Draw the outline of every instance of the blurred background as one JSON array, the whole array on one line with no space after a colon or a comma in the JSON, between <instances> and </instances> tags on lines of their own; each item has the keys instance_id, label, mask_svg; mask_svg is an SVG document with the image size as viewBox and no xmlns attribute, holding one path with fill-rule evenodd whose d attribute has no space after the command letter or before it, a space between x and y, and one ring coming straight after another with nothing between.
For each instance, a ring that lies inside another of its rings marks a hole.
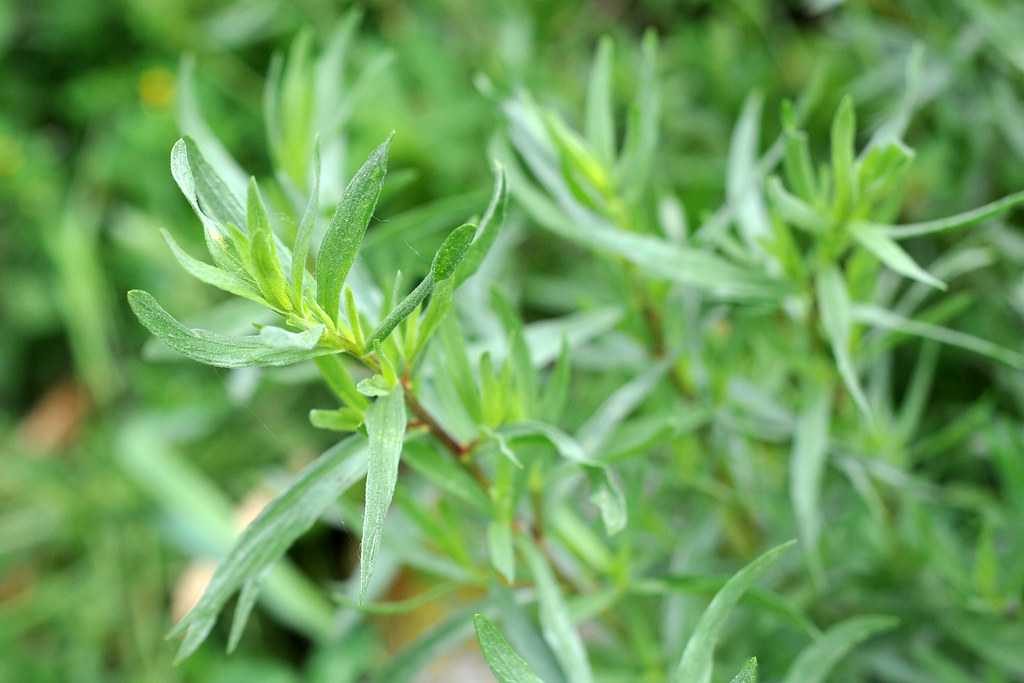
<instances>
[{"instance_id":1,"label":"blurred background","mask_svg":"<svg viewBox=\"0 0 1024 683\"><path fill-rule=\"evenodd\" d=\"M361 5L323 0L0 0L0 681L352 681L372 658L406 643L416 620L371 620L342 648L317 645L316 623L331 611L323 586L348 576L356 550L342 533L318 527L288 553L299 578L256 616L236 655L224 656L222 632L178 668L164 635L205 582L215 558L278 485L334 441L310 427L305 414L328 396L302 368L226 371L161 357L126 306L125 291L143 287L183 319L214 309L219 320L245 324L249 313L181 271L158 233L162 226L196 253L202 242L198 224L169 175L168 154L178 136L208 126L248 173L270 178L274 166L264 122L264 84L273 54L317 54L343 26L352 30L335 83L344 109L336 176L345 177L392 130L396 131L380 215L397 216L423 206L447 228L480 209L491 183L488 146L501 127L499 100L522 87L577 122L589 65L598 37L609 33L618 43L616 82L629 94L644 29L660 33L664 161L656 182L682 199L692 225L721 204L730 132L747 94L756 87L766 96L763 140L778 134L778 102L814 87L822 104L808 122L812 140L824 141L839 98L852 92L867 131L902 100L908 57L920 48L924 63L907 142L918 151L904 218L911 221L955 212L1024 188L1024 5L970 0L644 1L370 2ZM564 313L572 301L551 298L544 267L575 267L560 245L522 225L513 261L501 266L528 318ZM961 326L1016 348L1024 299L1019 288L1005 303L960 311ZM1024 248L1018 237L1001 246L1001 261L976 276L978 291L1019 287ZM1010 402L1016 394L991 390L993 379L966 369L942 388L951 402ZM406 259L414 244L383 235L369 247L368 264ZM421 238L436 245L436 231Z\"/></svg>"}]
</instances>

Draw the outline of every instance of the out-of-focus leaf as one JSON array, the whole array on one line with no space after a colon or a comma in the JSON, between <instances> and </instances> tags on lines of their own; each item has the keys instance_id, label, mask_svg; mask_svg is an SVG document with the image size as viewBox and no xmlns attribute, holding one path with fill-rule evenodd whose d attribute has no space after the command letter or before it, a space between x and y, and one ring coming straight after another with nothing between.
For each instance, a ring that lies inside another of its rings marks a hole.
<instances>
[{"instance_id":1,"label":"out-of-focus leaf","mask_svg":"<svg viewBox=\"0 0 1024 683\"><path fill-rule=\"evenodd\" d=\"M866 417L871 418L871 412L859 380L849 348L851 328L851 306L847 287L839 270L834 266L821 271L816 279L816 288L818 307L823 327L832 349L837 368L847 388L858 407Z\"/></svg>"},{"instance_id":2,"label":"out-of-focus leaf","mask_svg":"<svg viewBox=\"0 0 1024 683\"><path fill-rule=\"evenodd\" d=\"M370 156L348 184L327 228L318 252L316 265L317 301L323 310L333 319L337 319L342 289L360 246L379 196L386 172L387 153L391 139L390 135Z\"/></svg>"},{"instance_id":3,"label":"out-of-focus leaf","mask_svg":"<svg viewBox=\"0 0 1024 683\"><path fill-rule=\"evenodd\" d=\"M314 142L313 165L313 185L308 203L300 220L293 247L292 266L292 287L295 301L302 307L303 290L306 263L319 209L319 204L321 161L319 139Z\"/></svg>"},{"instance_id":4,"label":"out-of-focus leaf","mask_svg":"<svg viewBox=\"0 0 1024 683\"><path fill-rule=\"evenodd\" d=\"M465 503L478 512L488 514L491 509L491 502L482 486L462 467L432 446L424 444L421 440L411 439L403 448L402 461L447 494Z\"/></svg>"},{"instance_id":5,"label":"out-of-focus leaf","mask_svg":"<svg viewBox=\"0 0 1024 683\"><path fill-rule=\"evenodd\" d=\"M856 127L852 96L847 95L842 101L834 117L831 130L831 157L835 195L833 201L834 219L838 221L845 220L856 201L855 152L854 148Z\"/></svg>"},{"instance_id":6,"label":"out-of-focus leaf","mask_svg":"<svg viewBox=\"0 0 1024 683\"><path fill-rule=\"evenodd\" d=\"M570 618L568 606L548 562L538 548L525 538L521 538L520 549L529 564L537 586L540 617L544 638L553 651L570 683L593 683L594 679L584 645Z\"/></svg>"},{"instance_id":7,"label":"out-of-focus leaf","mask_svg":"<svg viewBox=\"0 0 1024 683\"><path fill-rule=\"evenodd\" d=\"M702 616L688 642L673 679L677 683L708 683L711 679L714 649L721 630L730 611L742 595L759 576L787 549L796 542L791 540L770 550L759 557L735 574L715 596Z\"/></svg>"},{"instance_id":8,"label":"out-of-focus leaf","mask_svg":"<svg viewBox=\"0 0 1024 683\"><path fill-rule=\"evenodd\" d=\"M823 587L824 575L818 544L822 518L822 512L819 505L821 483L828 453L833 388L829 382L805 392L806 397L802 412L797 416L790 462L790 495L800 534L800 540L812 574L819 587Z\"/></svg>"},{"instance_id":9,"label":"out-of-focus leaf","mask_svg":"<svg viewBox=\"0 0 1024 683\"><path fill-rule=\"evenodd\" d=\"M391 502L397 480L399 460L406 426L405 399L401 387L396 387L387 395L379 398L367 408L364 421L369 439L368 468L366 486L366 498L360 558L360 603L365 597L379 550L385 517Z\"/></svg>"},{"instance_id":10,"label":"out-of-focus leaf","mask_svg":"<svg viewBox=\"0 0 1024 683\"><path fill-rule=\"evenodd\" d=\"M529 436L539 436L549 441L563 458L579 465L590 482L591 488L590 500L598 507L608 535L615 534L623 528L628 519L625 497L610 467L603 463L589 456L577 440L556 427L536 421L525 421L510 425L506 425L495 431L507 438L517 438Z\"/></svg>"},{"instance_id":11,"label":"out-of-focus leaf","mask_svg":"<svg viewBox=\"0 0 1024 683\"><path fill-rule=\"evenodd\" d=\"M763 195L758 158L759 134L763 95L755 92L748 96L745 102L730 143L726 180L726 190L728 201L732 207L741 233L748 247L752 249L760 249L760 243L771 231Z\"/></svg>"},{"instance_id":12,"label":"out-of-focus leaf","mask_svg":"<svg viewBox=\"0 0 1024 683\"><path fill-rule=\"evenodd\" d=\"M341 493L361 479L366 472L365 445L361 437L353 436L332 447L306 468L279 494L271 501L239 537L217 569L199 601L184 619L171 630L170 637L188 631L178 653L179 660L188 656L201 644L215 624L218 613L225 603L244 583L257 577L277 560L291 544L317 520L324 511Z\"/></svg>"},{"instance_id":13,"label":"out-of-focus leaf","mask_svg":"<svg viewBox=\"0 0 1024 683\"><path fill-rule=\"evenodd\" d=\"M946 290L946 285L923 269L891 238L887 236L879 229L870 225L862 223L850 225L850 232L859 244L872 253L888 266L897 272L909 278L925 283L942 290Z\"/></svg>"},{"instance_id":14,"label":"out-of-focus leaf","mask_svg":"<svg viewBox=\"0 0 1024 683\"><path fill-rule=\"evenodd\" d=\"M963 227L994 217L1024 203L1024 190L1007 196L1003 198L972 210L944 218L910 224L896 225L874 225L887 235L897 240Z\"/></svg>"},{"instance_id":15,"label":"out-of-focus leaf","mask_svg":"<svg viewBox=\"0 0 1024 683\"><path fill-rule=\"evenodd\" d=\"M480 614L475 614L474 619L477 639L484 657L495 676L500 683L543 683L522 657L514 651L502 634L487 618Z\"/></svg>"},{"instance_id":16,"label":"out-of-focus leaf","mask_svg":"<svg viewBox=\"0 0 1024 683\"><path fill-rule=\"evenodd\" d=\"M615 158L616 133L613 115L611 78L612 72L613 43L610 37L604 35L599 41L595 57L592 65L587 89L584 122L584 131L588 140L603 163L610 168Z\"/></svg>"},{"instance_id":17,"label":"out-of-focus leaf","mask_svg":"<svg viewBox=\"0 0 1024 683\"><path fill-rule=\"evenodd\" d=\"M783 683L820 683L826 680L833 667L853 648L873 634L893 628L898 622L897 618L881 615L865 615L850 618L830 628L814 643L806 648L798 657L791 667Z\"/></svg>"},{"instance_id":18,"label":"out-of-focus leaf","mask_svg":"<svg viewBox=\"0 0 1024 683\"><path fill-rule=\"evenodd\" d=\"M317 326L299 333L292 333L279 328L265 327L259 336L228 336L200 329L189 329L166 312L149 293L139 290L133 290L128 293L129 304L142 323L155 336L176 351L199 362L220 367L273 366L291 364L323 354L332 353L332 349L316 347L324 331L323 326Z\"/></svg>"},{"instance_id":19,"label":"out-of-focus leaf","mask_svg":"<svg viewBox=\"0 0 1024 683\"><path fill-rule=\"evenodd\" d=\"M1018 369L1024 369L1024 354L1012 350L969 334L933 324L907 318L886 309L869 304L856 304L850 308L851 319L863 324L872 325L907 334L933 340L979 354Z\"/></svg>"},{"instance_id":20,"label":"out-of-focus leaf","mask_svg":"<svg viewBox=\"0 0 1024 683\"><path fill-rule=\"evenodd\" d=\"M465 642L472 632L472 616L489 606L487 602L478 602L454 613L448 618L425 633L391 660L385 668L373 679L373 683L407 683L416 679L417 674L426 669L430 663L447 651Z\"/></svg>"}]
</instances>

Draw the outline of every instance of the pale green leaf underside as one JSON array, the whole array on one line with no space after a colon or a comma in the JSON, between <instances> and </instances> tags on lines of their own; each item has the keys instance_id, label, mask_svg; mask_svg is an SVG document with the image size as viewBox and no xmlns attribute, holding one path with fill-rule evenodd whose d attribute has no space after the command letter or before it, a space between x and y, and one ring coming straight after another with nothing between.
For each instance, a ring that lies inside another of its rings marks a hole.
<instances>
[{"instance_id":1,"label":"pale green leaf underside","mask_svg":"<svg viewBox=\"0 0 1024 683\"><path fill-rule=\"evenodd\" d=\"M385 516L389 508L397 481L399 460L402 449L406 423L404 395L400 387L396 387L387 395L379 398L366 409L365 424L369 441L368 468L366 486L366 498L360 559L360 603L366 594L379 551Z\"/></svg>"},{"instance_id":2,"label":"pale green leaf underside","mask_svg":"<svg viewBox=\"0 0 1024 683\"><path fill-rule=\"evenodd\" d=\"M232 368L254 366L277 366L291 364L323 354L332 353L331 349L316 347L324 331L323 325L298 333L292 333L279 328L265 327L260 335L246 336L234 336L224 335L201 329L190 329L168 314L149 293L139 290L133 290L128 293L129 304L144 326L155 336L176 351L193 360L213 366Z\"/></svg>"}]
</instances>

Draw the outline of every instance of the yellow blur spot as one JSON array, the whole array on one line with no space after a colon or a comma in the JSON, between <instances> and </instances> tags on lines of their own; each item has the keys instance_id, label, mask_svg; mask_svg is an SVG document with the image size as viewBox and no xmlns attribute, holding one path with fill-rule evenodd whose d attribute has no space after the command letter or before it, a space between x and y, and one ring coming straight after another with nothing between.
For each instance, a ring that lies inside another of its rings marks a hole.
<instances>
[{"instance_id":1,"label":"yellow blur spot","mask_svg":"<svg viewBox=\"0 0 1024 683\"><path fill-rule=\"evenodd\" d=\"M20 169L24 162L25 158L23 146L21 141L7 136L0 136L0 176L9 176L13 175Z\"/></svg>"},{"instance_id":2,"label":"yellow blur spot","mask_svg":"<svg viewBox=\"0 0 1024 683\"><path fill-rule=\"evenodd\" d=\"M138 85L138 91L142 100L151 106L160 107L166 107L171 105L174 99L175 91L175 77L171 71L163 67L153 67L146 70L141 74Z\"/></svg>"}]
</instances>

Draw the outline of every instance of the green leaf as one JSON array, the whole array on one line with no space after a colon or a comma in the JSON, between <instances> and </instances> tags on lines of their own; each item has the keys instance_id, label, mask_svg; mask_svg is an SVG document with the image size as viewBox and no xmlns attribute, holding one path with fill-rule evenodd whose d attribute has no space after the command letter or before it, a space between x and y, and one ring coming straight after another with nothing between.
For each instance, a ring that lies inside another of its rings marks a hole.
<instances>
[{"instance_id":1,"label":"green leaf","mask_svg":"<svg viewBox=\"0 0 1024 683\"><path fill-rule=\"evenodd\" d=\"M319 201L321 162L319 137L314 141L313 163L314 179L309 201L300 220L293 247L292 268L292 286L295 301L302 307L306 263L319 209Z\"/></svg>"},{"instance_id":2,"label":"green leaf","mask_svg":"<svg viewBox=\"0 0 1024 683\"><path fill-rule=\"evenodd\" d=\"M278 328L264 327L260 335L252 336L228 336L200 329L189 329L166 312L149 293L139 290L133 290L128 293L128 300L132 309L143 324L152 334L179 353L199 362L220 367L275 366L291 364L323 354L334 353L331 349L316 347L325 329L320 325L299 333L292 333Z\"/></svg>"},{"instance_id":3,"label":"green leaf","mask_svg":"<svg viewBox=\"0 0 1024 683\"><path fill-rule=\"evenodd\" d=\"M819 505L821 484L829 448L829 435L833 390L830 382L809 388L805 391L805 399L801 414L797 415L790 461L790 495L800 534L800 540L814 579L820 589L824 584L824 573L818 546L818 538L821 530L822 512Z\"/></svg>"},{"instance_id":4,"label":"green leaf","mask_svg":"<svg viewBox=\"0 0 1024 683\"><path fill-rule=\"evenodd\" d=\"M666 357L628 383L618 389L602 403L594 413L576 432L576 439L586 453L597 453L602 449L616 428L627 417L648 397L657 383L664 375L674 361L674 357Z\"/></svg>"},{"instance_id":5,"label":"green leaf","mask_svg":"<svg viewBox=\"0 0 1024 683\"><path fill-rule=\"evenodd\" d=\"M848 95L843 98L833 120L831 131L831 155L833 176L835 191L833 208L835 221L845 221L856 201L856 176L854 167L855 157L854 145L855 141L855 117L852 97Z\"/></svg>"},{"instance_id":6,"label":"green leaf","mask_svg":"<svg viewBox=\"0 0 1024 683\"><path fill-rule=\"evenodd\" d=\"M250 181L247 200L247 225L251 242L250 262L251 272L265 297L270 302L279 310L288 311L293 308L288 292L285 276L277 252L266 208L262 200L254 176Z\"/></svg>"},{"instance_id":7,"label":"green leaf","mask_svg":"<svg viewBox=\"0 0 1024 683\"><path fill-rule=\"evenodd\" d=\"M391 135L370 156L349 183L327 228L318 252L316 266L317 294L316 299L321 307L333 320L337 320L342 289L357 254L382 188L385 175L388 147L391 140Z\"/></svg>"},{"instance_id":8,"label":"green leaf","mask_svg":"<svg viewBox=\"0 0 1024 683\"><path fill-rule=\"evenodd\" d=\"M1005 212L1014 207L1024 203L1024 191L1021 191L975 209L945 218L904 225L882 225L874 226L884 231L886 235L898 240L967 226L993 217Z\"/></svg>"},{"instance_id":9,"label":"green leaf","mask_svg":"<svg viewBox=\"0 0 1024 683\"><path fill-rule=\"evenodd\" d=\"M340 494L360 480L366 472L365 448L362 438L353 436L328 450L299 474L286 489L276 496L241 534L217 569L197 604L168 635L173 636L187 632L178 654L179 661L192 653L205 639L215 624L218 613L226 602L245 582L256 579L281 556L288 547L318 519Z\"/></svg>"},{"instance_id":10,"label":"green leaf","mask_svg":"<svg viewBox=\"0 0 1024 683\"><path fill-rule=\"evenodd\" d=\"M520 549L529 564L537 586L540 620L544 638L554 653L570 683L593 683L594 679L584 645L572 622L567 604L547 560L536 546L524 538L520 538Z\"/></svg>"},{"instance_id":11,"label":"green leaf","mask_svg":"<svg viewBox=\"0 0 1024 683\"><path fill-rule=\"evenodd\" d=\"M758 683L758 667L757 658L754 657L748 660L740 672L732 679L731 683Z\"/></svg>"},{"instance_id":12,"label":"green leaf","mask_svg":"<svg viewBox=\"0 0 1024 683\"><path fill-rule=\"evenodd\" d=\"M524 421L502 427L494 432L510 439L532 436L539 436L549 441L562 457L578 465L589 481L591 487L590 500L599 509L608 534L613 535L623 528L628 519L628 515L625 498L611 468L607 465L589 456L577 440L556 427L537 421Z\"/></svg>"},{"instance_id":13,"label":"green leaf","mask_svg":"<svg viewBox=\"0 0 1024 683\"><path fill-rule=\"evenodd\" d=\"M203 225L204 229L204 237L210 254L217 266L243 279L249 278L241 256L232 242L223 224L208 215L200 205L200 192L213 199L206 199L217 209L218 201L226 204L229 200L224 198L223 193L233 196L220 179L210 171L208 176L204 170L209 168L190 139L179 139L172 148L170 162L172 176ZM240 221L235 225L245 225L245 214L237 197L230 201L238 202L237 217ZM220 207L225 215L234 215L237 210Z\"/></svg>"},{"instance_id":14,"label":"green leaf","mask_svg":"<svg viewBox=\"0 0 1024 683\"><path fill-rule=\"evenodd\" d=\"M762 191L760 171L758 160L759 134L763 97L759 92L753 92L747 97L730 142L726 180L726 191L729 204L733 209L740 232L748 246L753 249L759 248L760 243L771 231Z\"/></svg>"},{"instance_id":15,"label":"green leaf","mask_svg":"<svg viewBox=\"0 0 1024 683\"><path fill-rule=\"evenodd\" d=\"M711 679L713 664L713 653L721 630L730 611L742 595L761 574L787 549L796 542L791 541L775 547L759 557L735 574L715 596L702 616L688 642L674 677L675 683L708 683Z\"/></svg>"},{"instance_id":16,"label":"green leaf","mask_svg":"<svg viewBox=\"0 0 1024 683\"><path fill-rule=\"evenodd\" d=\"M936 341L976 353L1018 369L1024 369L1024 354L1012 350L972 335L929 323L910 319L883 308L867 304L856 304L851 309L851 318L858 322Z\"/></svg>"},{"instance_id":17,"label":"green leaf","mask_svg":"<svg viewBox=\"0 0 1024 683\"><path fill-rule=\"evenodd\" d=\"M487 618L480 614L475 614L474 619L477 639L484 657L499 683L544 683L523 659L514 650L502 634Z\"/></svg>"},{"instance_id":18,"label":"green leaf","mask_svg":"<svg viewBox=\"0 0 1024 683\"><path fill-rule=\"evenodd\" d=\"M333 410L314 409L310 411L309 416L310 423L316 428L342 432L349 432L356 431L363 422L364 417L362 412L349 408L341 408Z\"/></svg>"},{"instance_id":19,"label":"green leaf","mask_svg":"<svg viewBox=\"0 0 1024 683\"><path fill-rule=\"evenodd\" d=\"M876 633L892 629L898 622L897 618L878 615L855 616L829 628L817 641L802 651L791 667L783 683L820 683L826 680L835 664L859 643Z\"/></svg>"},{"instance_id":20,"label":"green leaf","mask_svg":"<svg viewBox=\"0 0 1024 683\"><path fill-rule=\"evenodd\" d=\"M429 273L411 293L389 312L369 337L368 345L383 342L405 318L412 314L432 290L436 283L445 281L452 276L468 250L476 230L476 226L469 224L458 227L450 233L436 253Z\"/></svg>"},{"instance_id":21,"label":"green leaf","mask_svg":"<svg viewBox=\"0 0 1024 683\"><path fill-rule=\"evenodd\" d=\"M319 356L314 361L331 390L348 406L363 411L369 404L364 395L359 392L354 381L348 371L341 356L336 354L325 356Z\"/></svg>"},{"instance_id":22,"label":"green leaf","mask_svg":"<svg viewBox=\"0 0 1024 683\"><path fill-rule=\"evenodd\" d=\"M945 284L920 267L895 241L878 228L868 224L857 223L850 226L850 233L859 244L872 253L893 270L907 277L943 290L947 288Z\"/></svg>"},{"instance_id":23,"label":"green leaf","mask_svg":"<svg viewBox=\"0 0 1024 683\"><path fill-rule=\"evenodd\" d=\"M365 424L369 441L368 467L366 485L366 498L360 559L360 585L359 602L365 597L379 550L384 520L391 502L397 480L399 462L406 425L405 404L404 395L400 387L396 387L386 396L379 398L366 409Z\"/></svg>"},{"instance_id":24,"label":"green leaf","mask_svg":"<svg viewBox=\"0 0 1024 683\"><path fill-rule=\"evenodd\" d=\"M637 80L637 95L629 110L623 148L616 169L618 178L627 195L634 197L640 196L646 187L657 149L661 111L661 101L657 62L658 38L654 29L647 29L641 43L642 61Z\"/></svg>"},{"instance_id":25,"label":"green leaf","mask_svg":"<svg viewBox=\"0 0 1024 683\"><path fill-rule=\"evenodd\" d=\"M609 168L614 161L616 136L612 105L612 88L611 83L612 71L613 41L609 36L602 36L599 41L596 53L591 70L587 89L584 119L584 133L602 162Z\"/></svg>"},{"instance_id":26,"label":"green leaf","mask_svg":"<svg viewBox=\"0 0 1024 683\"><path fill-rule=\"evenodd\" d=\"M538 417L542 420L552 424L557 424L562 416L568 395L571 372L570 351L568 340L563 338L561 353L545 385L538 408Z\"/></svg>"},{"instance_id":27,"label":"green leaf","mask_svg":"<svg viewBox=\"0 0 1024 683\"><path fill-rule=\"evenodd\" d=\"M859 380L849 349L851 329L851 319L849 295L846 285L838 268L832 266L822 271L816 279L817 301L822 324L832 349L838 370L847 388L861 412L870 420L871 412Z\"/></svg>"},{"instance_id":28,"label":"green leaf","mask_svg":"<svg viewBox=\"0 0 1024 683\"><path fill-rule=\"evenodd\" d=\"M456 287L476 272L494 243L502 227L506 213L509 193L507 176L501 165L495 162L495 184L490 202L481 220L473 241L459 266L454 281Z\"/></svg>"},{"instance_id":29,"label":"green leaf","mask_svg":"<svg viewBox=\"0 0 1024 683\"><path fill-rule=\"evenodd\" d=\"M210 265L191 256L181 248L166 229L161 229L161 233L180 265L189 273L201 281L233 294L252 300L269 307L268 303L257 289L251 282L223 269Z\"/></svg>"},{"instance_id":30,"label":"green leaf","mask_svg":"<svg viewBox=\"0 0 1024 683\"><path fill-rule=\"evenodd\" d=\"M810 155L806 133L797 129L796 118L791 101L785 100L782 105L781 119L784 131L784 142L783 169L790 187L794 190L797 196L806 202L815 202L817 195L814 170Z\"/></svg>"},{"instance_id":31,"label":"green leaf","mask_svg":"<svg viewBox=\"0 0 1024 683\"><path fill-rule=\"evenodd\" d=\"M462 467L454 460L432 447L414 439L407 443L403 450L402 461L445 493L465 503L481 514L489 514L492 507L489 497L479 483Z\"/></svg>"},{"instance_id":32,"label":"green leaf","mask_svg":"<svg viewBox=\"0 0 1024 683\"><path fill-rule=\"evenodd\" d=\"M814 207L788 192L777 177L773 177L768 180L767 189L772 208L782 220L788 224L815 235L822 235L828 229L828 221Z\"/></svg>"}]
</instances>

